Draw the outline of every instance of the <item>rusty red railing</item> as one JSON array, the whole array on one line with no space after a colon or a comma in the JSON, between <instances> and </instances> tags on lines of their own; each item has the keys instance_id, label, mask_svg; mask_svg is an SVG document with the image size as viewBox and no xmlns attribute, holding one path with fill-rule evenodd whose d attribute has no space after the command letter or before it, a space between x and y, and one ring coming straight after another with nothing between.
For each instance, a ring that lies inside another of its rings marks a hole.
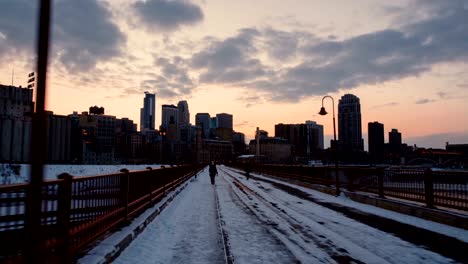
<instances>
[{"instance_id":1,"label":"rusty red railing","mask_svg":"<svg viewBox=\"0 0 468 264\"><path fill-rule=\"evenodd\" d=\"M131 219L159 200L181 183L197 173L203 167L199 165L184 165L172 167L130 172L124 169L119 173L104 175L84 177L76 177L66 174L59 175L59 179L43 182L41 189L41 225L39 230L41 239L39 246L47 262L72 262L74 258L94 241L114 228L127 223ZM14 185L0 186L0 251L0 262L25 262L25 253L24 242L26 239L25 222L26 195L30 184L18 184Z\"/></svg>"},{"instance_id":2,"label":"rusty red railing","mask_svg":"<svg viewBox=\"0 0 468 264\"><path fill-rule=\"evenodd\" d=\"M422 203L431 208L437 207L455 209L464 211L468 211L468 172L462 171L442 171L427 169L400 169L365 167L339 167L339 176L340 184L349 191L358 191L376 194L381 198L390 197ZM336 172L334 167L318 167L286 165L251 164L249 169L263 174L276 176L308 183L326 185L331 187L335 187L335 174ZM244 165L238 164L233 166L239 169L244 169Z\"/></svg>"}]
</instances>

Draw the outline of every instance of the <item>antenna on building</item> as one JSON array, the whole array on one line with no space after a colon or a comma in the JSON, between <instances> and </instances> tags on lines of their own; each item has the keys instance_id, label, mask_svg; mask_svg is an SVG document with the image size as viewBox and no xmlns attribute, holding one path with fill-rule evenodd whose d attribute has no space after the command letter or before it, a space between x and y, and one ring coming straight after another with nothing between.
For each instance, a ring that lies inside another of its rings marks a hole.
<instances>
[{"instance_id":1,"label":"antenna on building","mask_svg":"<svg viewBox=\"0 0 468 264\"><path fill-rule=\"evenodd\" d=\"M14 69L12 69L12 75L11 86L15 85L14 84Z\"/></svg>"}]
</instances>

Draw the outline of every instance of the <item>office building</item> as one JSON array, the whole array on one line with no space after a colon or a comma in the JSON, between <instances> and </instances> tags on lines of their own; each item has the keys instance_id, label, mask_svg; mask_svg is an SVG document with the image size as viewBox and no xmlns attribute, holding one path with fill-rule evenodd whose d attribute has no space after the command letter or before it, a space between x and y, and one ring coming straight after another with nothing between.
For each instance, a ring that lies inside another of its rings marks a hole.
<instances>
[{"instance_id":1,"label":"office building","mask_svg":"<svg viewBox=\"0 0 468 264\"><path fill-rule=\"evenodd\" d=\"M204 138L209 138L210 132L210 125L211 121L210 114L206 113L197 113L195 117L195 121L196 125L200 127L202 130L202 135L200 135Z\"/></svg>"},{"instance_id":2,"label":"office building","mask_svg":"<svg viewBox=\"0 0 468 264\"><path fill-rule=\"evenodd\" d=\"M338 108L338 131L339 143L342 149L346 151L364 151L364 145L362 136L361 117L360 100L357 96L350 94L346 94L339 99Z\"/></svg>"},{"instance_id":3,"label":"office building","mask_svg":"<svg viewBox=\"0 0 468 264\"><path fill-rule=\"evenodd\" d=\"M368 125L368 145L369 155L372 162L382 162L384 157L385 146L384 133L384 125L378 122L369 122Z\"/></svg>"},{"instance_id":4,"label":"office building","mask_svg":"<svg viewBox=\"0 0 468 264\"><path fill-rule=\"evenodd\" d=\"M319 149L323 149L323 126L318 124L313 121L306 121L306 124L282 124L282 123L275 125L275 137L280 138L286 139L292 146L292 154L297 157L309 157L315 155Z\"/></svg>"},{"instance_id":5,"label":"office building","mask_svg":"<svg viewBox=\"0 0 468 264\"><path fill-rule=\"evenodd\" d=\"M161 127L165 129L169 128L169 124L173 124L178 127L179 121L179 110L177 106L173 105L162 105L162 112Z\"/></svg>"},{"instance_id":6,"label":"office building","mask_svg":"<svg viewBox=\"0 0 468 264\"><path fill-rule=\"evenodd\" d=\"M225 113L219 113L221 114L216 114L217 124L217 128L224 128L233 129L233 115L232 115Z\"/></svg>"},{"instance_id":7,"label":"office building","mask_svg":"<svg viewBox=\"0 0 468 264\"><path fill-rule=\"evenodd\" d=\"M33 97L33 89L12 86L0 85L0 162L18 162L22 163L29 162L29 152L31 137L31 130L32 126L31 119L31 114L34 110Z\"/></svg>"},{"instance_id":8,"label":"office building","mask_svg":"<svg viewBox=\"0 0 468 264\"><path fill-rule=\"evenodd\" d=\"M402 144L402 136L400 132L399 133L397 129L392 129L389 133L389 150L390 152L395 154L400 153Z\"/></svg>"},{"instance_id":9,"label":"office building","mask_svg":"<svg viewBox=\"0 0 468 264\"><path fill-rule=\"evenodd\" d=\"M177 106L179 113L179 127L186 126L188 126L190 123L190 115L187 101L183 100L184 101L179 101Z\"/></svg>"},{"instance_id":10,"label":"office building","mask_svg":"<svg viewBox=\"0 0 468 264\"><path fill-rule=\"evenodd\" d=\"M145 91L145 96L143 104L143 108L140 109L140 131L151 130L155 130L155 117L156 95L152 93L146 92Z\"/></svg>"}]
</instances>

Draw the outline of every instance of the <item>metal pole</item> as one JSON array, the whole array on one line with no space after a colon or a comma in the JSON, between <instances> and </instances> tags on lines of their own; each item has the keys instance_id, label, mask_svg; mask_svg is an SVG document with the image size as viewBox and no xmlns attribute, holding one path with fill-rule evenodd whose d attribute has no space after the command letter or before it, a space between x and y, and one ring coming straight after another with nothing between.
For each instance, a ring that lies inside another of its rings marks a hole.
<instances>
[{"instance_id":1,"label":"metal pole","mask_svg":"<svg viewBox=\"0 0 468 264\"><path fill-rule=\"evenodd\" d=\"M41 263L45 261L41 245L42 236L41 229L41 215L43 172L43 167L47 154L47 144L46 123L45 108L46 86L46 80L48 60L49 37L51 6L51 0L42 0L40 5L39 24L39 31L37 43L37 80L35 110L32 121L31 146L31 172L26 204L25 232L26 236L26 260L30 263Z\"/></svg>"},{"instance_id":2,"label":"metal pole","mask_svg":"<svg viewBox=\"0 0 468 264\"><path fill-rule=\"evenodd\" d=\"M335 119L334 102L334 98L328 95L322 98L322 107L324 110L323 106L323 103L325 98L330 98L332 101L333 124L334 139L333 150L335 166L336 188L336 195L338 196L340 193L339 171L338 164L338 149L336 135L336 123ZM323 113L326 114L326 113L327 112Z\"/></svg>"}]
</instances>

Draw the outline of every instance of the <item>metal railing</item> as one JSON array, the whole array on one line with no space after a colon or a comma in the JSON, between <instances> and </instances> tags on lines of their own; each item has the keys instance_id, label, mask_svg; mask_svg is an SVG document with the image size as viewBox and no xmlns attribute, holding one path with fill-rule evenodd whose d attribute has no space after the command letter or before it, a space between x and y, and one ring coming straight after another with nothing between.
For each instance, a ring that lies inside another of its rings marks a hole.
<instances>
[{"instance_id":1,"label":"metal railing","mask_svg":"<svg viewBox=\"0 0 468 264\"><path fill-rule=\"evenodd\" d=\"M380 198L390 197L418 202L424 204L429 208L440 207L468 211L468 172L458 171L440 171L428 169L415 170L366 167L339 167L339 180L341 185L351 191L359 191L377 194ZM334 167L317 167L286 165L250 164L250 170L268 175L272 175L308 183L319 184L334 187L336 171ZM232 166L244 170L246 165L238 164Z\"/></svg>"},{"instance_id":2,"label":"metal railing","mask_svg":"<svg viewBox=\"0 0 468 264\"><path fill-rule=\"evenodd\" d=\"M39 232L41 239L39 245L42 258L49 262L72 262L76 255L98 238L118 226L124 224L150 206L161 199L164 195L195 174L203 167L199 165L186 165L174 167L131 172L123 169L121 173L84 177L76 177L66 174L59 175L59 180L45 181L41 187L41 224ZM27 184L19 184L17 185L0 186L0 251L0 262L23 262L27 251L24 247L24 241L26 240L25 223L26 194L31 185Z\"/></svg>"}]
</instances>

